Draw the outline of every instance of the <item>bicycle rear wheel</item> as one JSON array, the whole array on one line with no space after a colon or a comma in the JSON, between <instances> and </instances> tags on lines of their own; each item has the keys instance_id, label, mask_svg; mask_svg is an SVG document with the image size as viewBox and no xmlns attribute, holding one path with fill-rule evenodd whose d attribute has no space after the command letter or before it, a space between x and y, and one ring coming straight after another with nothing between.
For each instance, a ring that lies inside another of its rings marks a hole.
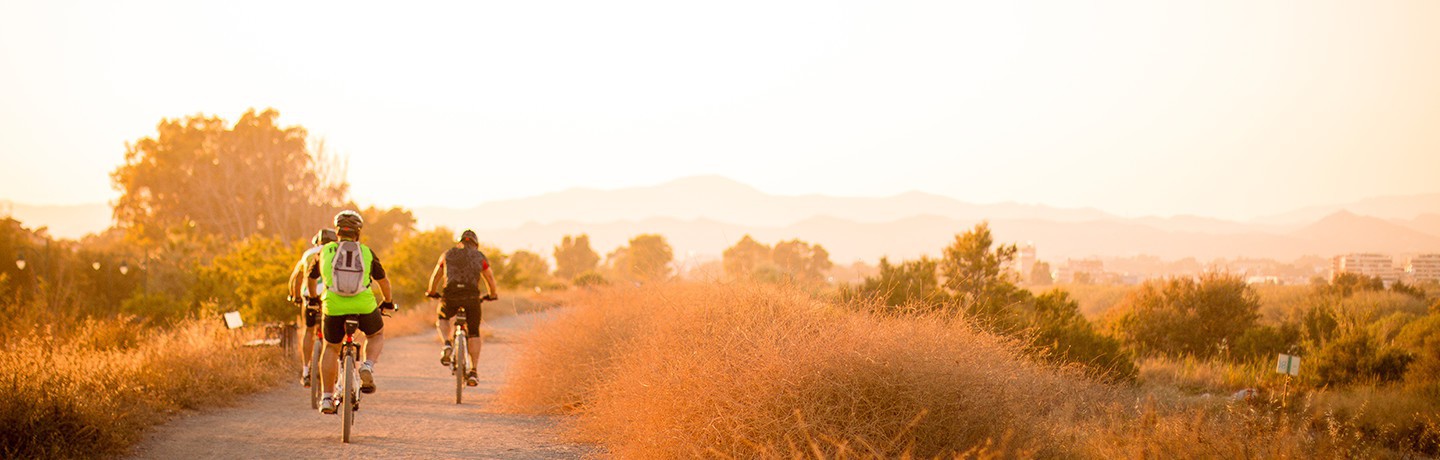
<instances>
[{"instance_id":1,"label":"bicycle rear wheel","mask_svg":"<svg viewBox=\"0 0 1440 460\"><path fill-rule=\"evenodd\" d=\"M349 443L351 436L351 429L354 418L354 400L356 392L354 379L355 367L355 356L347 349L344 359L343 367L341 376L344 380L343 391L343 400L341 401L343 413L342 421L343 427L343 442Z\"/></svg>"},{"instance_id":2,"label":"bicycle rear wheel","mask_svg":"<svg viewBox=\"0 0 1440 460\"><path fill-rule=\"evenodd\" d=\"M322 388L320 367L321 357L323 355L324 343L320 340L316 340L313 352L309 362L310 374L310 393L312 409L318 409L320 400L323 392Z\"/></svg>"},{"instance_id":3,"label":"bicycle rear wheel","mask_svg":"<svg viewBox=\"0 0 1440 460\"><path fill-rule=\"evenodd\" d=\"M468 372L467 364L468 358L467 340L464 335L460 335L455 341L456 345L456 354L453 358L456 364L455 381L455 404L462 404L463 394L463 390Z\"/></svg>"}]
</instances>

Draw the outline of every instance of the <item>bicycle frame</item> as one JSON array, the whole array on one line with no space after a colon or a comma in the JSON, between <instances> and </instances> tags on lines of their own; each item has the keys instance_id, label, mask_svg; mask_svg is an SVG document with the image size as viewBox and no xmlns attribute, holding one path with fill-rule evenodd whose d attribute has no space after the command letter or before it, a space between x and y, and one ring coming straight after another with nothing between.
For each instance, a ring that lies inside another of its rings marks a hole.
<instances>
[{"instance_id":1,"label":"bicycle frame","mask_svg":"<svg viewBox=\"0 0 1440 460\"><path fill-rule=\"evenodd\" d=\"M463 397L463 389L466 385L465 381L470 367L468 348L468 331L466 325L466 313L462 313L456 315L453 319L455 325L453 341L454 345L451 366L452 372L456 379L455 404L461 404Z\"/></svg>"},{"instance_id":2,"label":"bicycle frame","mask_svg":"<svg viewBox=\"0 0 1440 460\"><path fill-rule=\"evenodd\" d=\"M337 387L344 387L337 394L337 404L343 412L342 420L343 430L343 442L350 443L351 428L354 420L354 413L359 407L359 394L357 387L356 363L360 353L360 345L354 341L354 334L358 328L359 320L352 318L347 318L344 323L345 336L341 346L340 360L341 366Z\"/></svg>"}]
</instances>

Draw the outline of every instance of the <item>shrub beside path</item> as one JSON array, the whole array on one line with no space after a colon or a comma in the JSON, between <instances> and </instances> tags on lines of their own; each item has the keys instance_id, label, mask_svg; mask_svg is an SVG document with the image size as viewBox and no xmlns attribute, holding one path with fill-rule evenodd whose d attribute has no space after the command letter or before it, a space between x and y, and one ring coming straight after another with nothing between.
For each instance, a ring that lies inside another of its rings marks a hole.
<instances>
[{"instance_id":1,"label":"shrub beside path","mask_svg":"<svg viewBox=\"0 0 1440 460\"><path fill-rule=\"evenodd\" d=\"M453 404L453 377L438 361L438 346L433 332L388 340L376 373L377 393L366 396L356 417L351 445L341 444L339 416L322 415L308 407L308 390L298 385L298 376L281 388L245 397L236 406L184 416L156 428L131 452L133 458L476 458L540 459L581 457L599 451L596 447L562 441L559 431L563 416L519 415L499 412L493 400L522 344L518 339L546 312L503 317L487 324L494 335L486 340L479 365L480 385L466 389L464 405Z\"/></svg>"}]
</instances>

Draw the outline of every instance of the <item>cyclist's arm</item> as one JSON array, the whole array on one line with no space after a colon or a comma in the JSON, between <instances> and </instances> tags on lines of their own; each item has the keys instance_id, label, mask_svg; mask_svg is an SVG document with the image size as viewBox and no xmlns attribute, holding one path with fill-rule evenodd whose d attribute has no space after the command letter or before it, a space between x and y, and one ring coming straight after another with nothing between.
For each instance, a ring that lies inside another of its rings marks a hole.
<instances>
[{"instance_id":1,"label":"cyclist's arm","mask_svg":"<svg viewBox=\"0 0 1440 460\"><path fill-rule=\"evenodd\" d=\"M384 268L381 264L378 256L372 254L371 271L371 277L379 287L382 295L382 302L391 303L393 301L390 282L387 277Z\"/></svg>"},{"instance_id":2,"label":"cyclist's arm","mask_svg":"<svg viewBox=\"0 0 1440 460\"><path fill-rule=\"evenodd\" d=\"M309 271L306 281L309 291L314 295L318 295L317 291L318 285L317 281L320 277L318 264L312 264Z\"/></svg>"},{"instance_id":3,"label":"cyclist's arm","mask_svg":"<svg viewBox=\"0 0 1440 460\"><path fill-rule=\"evenodd\" d=\"M302 290L303 284L306 280L305 271L305 266L303 261L293 268L289 281L290 293L291 298L296 299L300 299L303 291Z\"/></svg>"},{"instance_id":4,"label":"cyclist's arm","mask_svg":"<svg viewBox=\"0 0 1440 460\"><path fill-rule=\"evenodd\" d=\"M436 264L429 281L427 293L432 292L439 292L441 280L445 272L445 258L443 252Z\"/></svg>"},{"instance_id":5,"label":"cyclist's arm","mask_svg":"<svg viewBox=\"0 0 1440 460\"><path fill-rule=\"evenodd\" d=\"M482 276L488 289L488 293L493 296L498 294L498 290L491 267L487 266L482 270Z\"/></svg>"}]
</instances>

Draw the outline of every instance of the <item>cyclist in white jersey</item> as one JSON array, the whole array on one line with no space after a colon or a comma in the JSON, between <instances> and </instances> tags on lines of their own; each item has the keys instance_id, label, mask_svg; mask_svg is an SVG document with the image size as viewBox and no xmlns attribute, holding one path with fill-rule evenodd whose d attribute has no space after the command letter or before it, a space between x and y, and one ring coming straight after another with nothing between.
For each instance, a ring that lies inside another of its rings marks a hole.
<instances>
[{"instance_id":1,"label":"cyclist in white jersey","mask_svg":"<svg viewBox=\"0 0 1440 460\"><path fill-rule=\"evenodd\" d=\"M310 304L306 299L315 297L324 290L323 284L317 283L316 293L311 293L305 282L306 276L314 265L318 264L318 258L321 248L327 243L337 241L337 235L333 229L326 228L319 231L311 240L312 247L306 250L294 266L289 282L290 300L301 308L298 323L305 325L300 333L300 359L303 364L302 375L302 386L309 387L310 379L309 357L313 354L315 331L320 319L320 305L316 303Z\"/></svg>"}]
</instances>

